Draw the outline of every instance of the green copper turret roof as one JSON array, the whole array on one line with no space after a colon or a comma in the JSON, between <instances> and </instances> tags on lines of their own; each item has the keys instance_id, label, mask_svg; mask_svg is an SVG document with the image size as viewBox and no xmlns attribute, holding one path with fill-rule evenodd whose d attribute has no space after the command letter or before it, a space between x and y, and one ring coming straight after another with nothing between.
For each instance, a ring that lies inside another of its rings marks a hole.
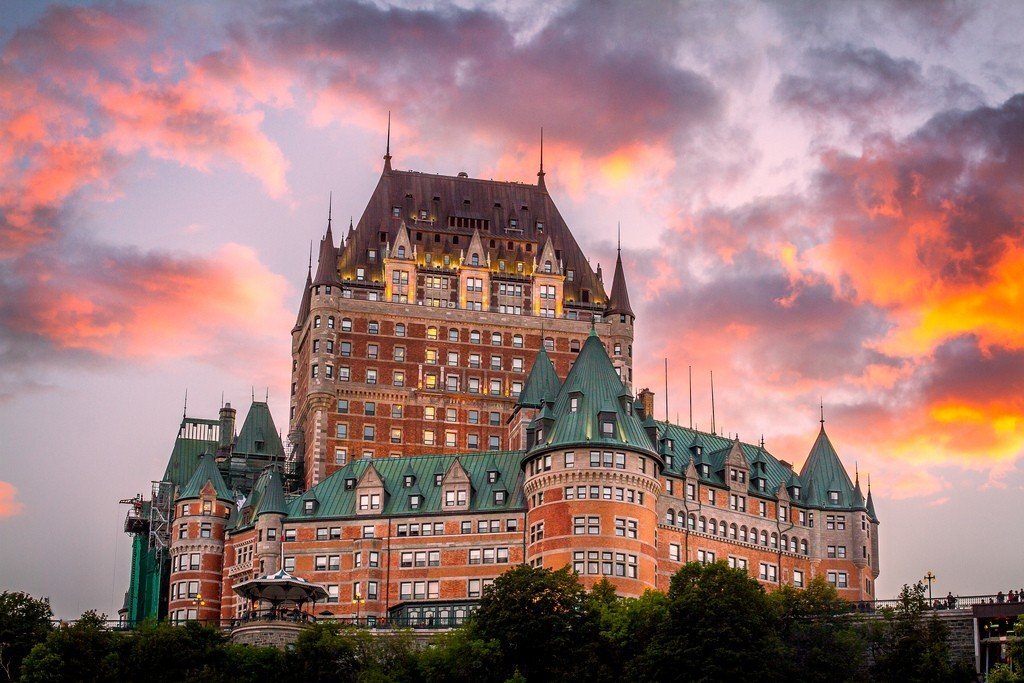
<instances>
[{"instance_id":1,"label":"green copper turret roof","mask_svg":"<svg viewBox=\"0 0 1024 683\"><path fill-rule=\"evenodd\" d=\"M820 431L800 472L801 479L807 484L808 492L805 498L806 502L824 507L849 508L862 506L864 502L855 495L854 486L840 460L826 433L823 421ZM838 501L833 503L828 492L838 492Z\"/></svg>"},{"instance_id":2,"label":"green copper turret roof","mask_svg":"<svg viewBox=\"0 0 1024 683\"><path fill-rule=\"evenodd\" d=\"M261 477L264 481L260 498L256 503L255 518L267 513L287 514L287 508L281 476L276 467L271 467Z\"/></svg>"},{"instance_id":3,"label":"green copper turret roof","mask_svg":"<svg viewBox=\"0 0 1024 683\"><path fill-rule=\"evenodd\" d=\"M874 507L872 494L869 481L866 503L866 508L867 512L873 521L878 522L878 519Z\"/></svg>"},{"instance_id":4,"label":"green copper turret roof","mask_svg":"<svg viewBox=\"0 0 1024 683\"><path fill-rule=\"evenodd\" d=\"M219 470L213 455L205 454L200 457L198 466L186 485L181 489L178 495L179 500L195 498L199 498L203 489L209 481L212 485L219 500L233 503L234 499Z\"/></svg>"},{"instance_id":5,"label":"green copper turret roof","mask_svg":"<svg viewBox=\"0 0 1024 683\"><path fill-rule=\"evenodd\" d=\"M614 273L612 287L607 309L607 313L611 314L616 313L636 317L630 305L621 258L621 250L619 250Z\"/></svg>"},{"instance_id":6,"label":"green copper turret roof","mask_svg":"<svg viewBox=\"0 0 1024 683\"><path fill-rule=\"evenodd\" d=\"M267 402L253 401L238 436L233 453L243 455L270 455L284 458L284 449L281 439L277 431Z\"/></svg>"},{"instance_id":7,"label":"green copper turret roof","mask_svg":"<svg viewBox=\"0 0 1024 683\"><path fill-rule=\"evenodd\" d=\"M553 401L557 395L561 384L550 358L542 346L536 357L532 368L517 402L518 406L538 408L546 401Z\"/></svg>"},{"instance_id":8,"label":"green copper turret roof","mask_svg":"<svg viewBox=\"0 0 1024 683\"><path fill-rule=\"evenodd\" d=\"M185 485L196 471L202 455L215 452L218 447L217 435L220 425L219 421L184 417L181 422L177 436L162 479L179 487Z\"/></svg>"},{"instance_id":9,"label":"green copper turret roof","mask_svg":"<svg viewBox=\"0 0 1024 683\"><path fill-rule=\"evenodd\" d=\"M656 451L641 422L632 409L632 397L624 387L601 341L594 330L592 330L554 401L552 425L542 433L543 438L531 450L555 446L588 445L628 446L656 455ZM602 436L600 416L607 414L615 424L612 436ZM572 411L572 399L576 399L576 409Z\"/></svg>"}]
</instances>

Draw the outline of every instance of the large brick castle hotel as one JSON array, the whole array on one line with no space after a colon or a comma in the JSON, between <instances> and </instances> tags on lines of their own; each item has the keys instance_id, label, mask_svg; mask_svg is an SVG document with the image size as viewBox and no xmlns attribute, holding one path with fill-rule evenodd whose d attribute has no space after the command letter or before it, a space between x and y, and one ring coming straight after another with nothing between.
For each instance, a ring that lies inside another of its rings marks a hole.
<instances>
[{"instance_id":1,"label":"large brick castle hotel","mask_svg":"<svg viewBox=\"0 0 1024 683\"><path fill-rule=\"evenodd\" d=\"M326 587L329 598L316 610L344 617L442 622L467 615L493 578L515 563L573 568L587 586L606 576L625 597L667 587L672 574L686 561L725 561L770 586L801 585L822 574L849 600L871 600L879 571L877 521L870 494L849 477L822 427L800 472L759 446L654 419L654 394L633 391L633 316L620 257L608 290L600 267L593 271L545 187L543 163L535 185L393 170L387 153L382 174L363 214L337 246L329 218L315 273L310 267L292 334L291 395L287 450L265 403L254 400L239 431L230 404L214 419L184 418L166 470L150 500L136 499L125 526L134 537L132 579L126 602L128 618L232 619L247 609L232 587L251 578L282 570Z\"/></svg>"}]
</instances>

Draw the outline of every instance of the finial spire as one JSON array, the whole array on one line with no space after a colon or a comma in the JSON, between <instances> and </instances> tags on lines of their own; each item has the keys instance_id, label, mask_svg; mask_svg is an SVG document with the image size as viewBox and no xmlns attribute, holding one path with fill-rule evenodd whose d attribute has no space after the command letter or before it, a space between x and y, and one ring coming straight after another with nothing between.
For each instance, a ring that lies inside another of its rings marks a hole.
<instances>
[{"instance_id":1,"label":"finial spire","mask_svg":"<svg viewBox=\"0 0 1024 683\"><path fill-rule=\"evenodd\" d=\"M390 138L391 126L391 113L389 109L388 116L386 146L386 152L383 158L385 162L384 167L385 171L390 172L391 170Z\"/></svg>"},{"instance_id":2,"label":"finial spire","mask_svg":"<svg viewBox=\"0 0 1024 683\"><path fill-rule=\"evenodd\" d=\"M329 191L329 201L328 224L329 228L331 224L332 214L332 203L333 193Z\"/></svg>"},{"instance_id":3,"label":"finial spire","mask_svg":"<svg viewBox=\"0 0 1024 683\"><path fill-rule=\"evenodd\" d=\"M621 259L621 220L617 224L617 253Z\"/></svg>"},{"instance_id":4,"label":"finial spire","mask_svg":"<svg viewBox=\"0 0 1024 683\"><path fill-rule=\"evenodd\" d=\"M265 402L269 402L269 387L267 387L266 390L265 398Z\"/></svg>"},{"instance_id":5,"label":"finial spire","mask_svg":"<svg viewBox=\"0 0 1024 683\"><path fill-rule=\"evenodd\" d=\"M822 429L823 429L825 421L823 409L823 401L820 397L819 399L820 413L820 422Z\"/></svg>"},{"instance_id":6,"label":"finial spire","mask_svg":"<svg viewBox=\"0 0 1024 683\"><path fill-rule=\"evenodd\" d=\"M309 254L308 269L308 273L311 273L313 243L311 239L310 244Z\"/></svg>"},{"instance_id":7,"label":"finial spire","mask_svg":"<svg viewBox=\"0 0 1024 683\"><path fill-rule=\"evenodd\" d=\"M544 178L545 174L543 164L543 127L540 128L540 161L538 175L538 187L545 188L545 183Z\"/></svg>"},{"instance_id":8,"label":"finial spire","mask_svg":"<svg viewBox=\"0 0 1024 683\"><path fill-rule=\"evenodd\" d=\"M186 387L184 395L183 412L183 420L186 418L187 414L187 401L188 391Z\"/></svg>"}]
</instances>

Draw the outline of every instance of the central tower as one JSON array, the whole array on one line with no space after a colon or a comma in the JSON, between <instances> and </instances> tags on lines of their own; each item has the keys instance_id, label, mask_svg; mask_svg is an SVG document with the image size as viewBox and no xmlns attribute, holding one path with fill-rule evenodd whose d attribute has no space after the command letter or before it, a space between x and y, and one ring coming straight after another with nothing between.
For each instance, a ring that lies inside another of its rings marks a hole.
<instances>
[{"instance_id":1,"label":"central tower","mask_svg":"<svg viewBox=\"0 0 1024 683\"><path fill-rule=\"evenodd\" d=\"M506 426L539 350L545 349L558 374L566 375L593 327L608 341L615 371L628 388L632 380L632 312L619 258L611 296L606 291L599 268L593 270L547 191L542 166L536 184L473 179L462 173L452 176L393 170L388 152L380 179L360 218L336 246L330 215L320 246L315 276L311 264L292 337L292 381L289 437L296 448L292 464L293 486L311 487L353 459L510 449Z\"/></svg>"}]
</instances>

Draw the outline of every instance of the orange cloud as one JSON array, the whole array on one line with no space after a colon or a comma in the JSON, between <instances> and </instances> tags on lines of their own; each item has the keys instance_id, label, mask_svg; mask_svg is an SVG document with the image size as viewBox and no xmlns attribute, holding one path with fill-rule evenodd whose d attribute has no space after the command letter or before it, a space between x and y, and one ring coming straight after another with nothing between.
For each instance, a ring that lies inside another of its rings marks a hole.
<instances>
[{"instance_id":1,"label":"orange cloud","mask_svg":"<svg viewBox=\"0 0 1024 683\"><path fill-rule=\"evenodd\" d=\"M0 481L0 519L20 515L24 508L22 503L16 500L18 491L14 485L8 482Z\"/></svg>"}]
</instances>

